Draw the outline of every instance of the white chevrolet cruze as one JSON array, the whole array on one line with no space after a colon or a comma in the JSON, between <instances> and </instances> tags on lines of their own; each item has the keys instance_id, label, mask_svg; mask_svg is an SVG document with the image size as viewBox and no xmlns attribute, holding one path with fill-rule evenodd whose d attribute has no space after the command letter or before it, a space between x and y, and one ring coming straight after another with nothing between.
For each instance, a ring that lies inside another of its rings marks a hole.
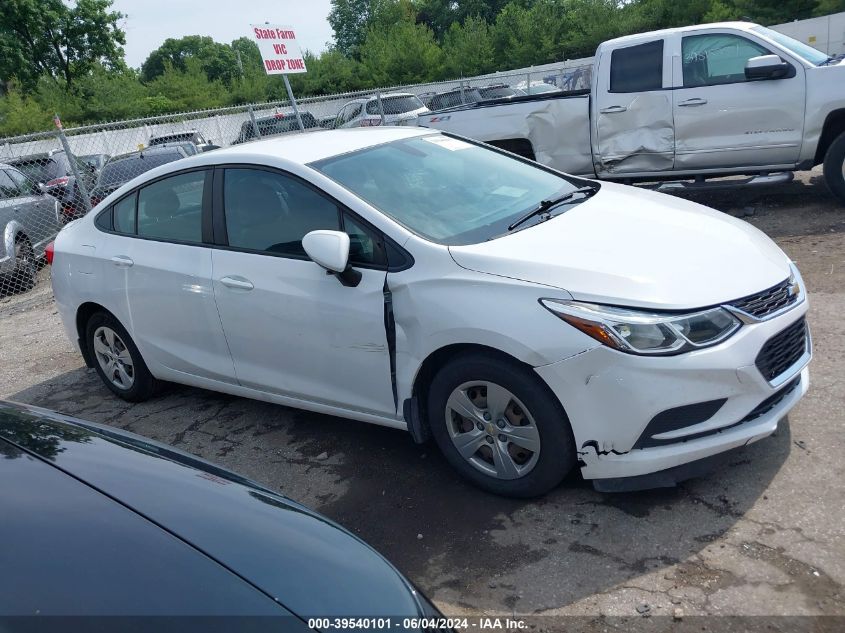
<instances>
[{"instance_id":1,"label":"white chevrolet cruze","mask_svg":"<svg viewBox=\"0 0 845 633\"><path fill-rule=\"evenodd\" d=\"M768 436L807 390L811 352L805 291L797 269L771 240L751 225L690 202L644 190L568 176L493 148L419 128L386 128L312 132L246 144L181 160L147 172L117 190L83 218L62 229L54 248L52 286L67 332L111 391L130 402L150 398L158 381L171 381L407 430L420 442L432 435L452 466L480 487L508 496L534 496L552 489L575 466L601 490L670 485L711 465L716 455Z\"/></svg>"}]
</instances>

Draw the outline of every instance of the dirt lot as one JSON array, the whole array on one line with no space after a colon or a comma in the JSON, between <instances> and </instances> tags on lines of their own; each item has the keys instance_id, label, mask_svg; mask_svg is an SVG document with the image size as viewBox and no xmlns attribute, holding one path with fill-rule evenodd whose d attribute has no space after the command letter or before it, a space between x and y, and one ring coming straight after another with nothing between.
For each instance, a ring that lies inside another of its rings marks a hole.
<instances>
[{"instance_id":1,"label":"dirt lot","mask_svg":"<svg viewBox=\"0 0 845 633\"><path fill-rule=\"evenodd\" d=\"M483 494L457 479L433 446L416 447L405 433L175 385L151 402L133 406L112 397L62 333L45 271L37 288L25 295L0 298L0 396L124 428L188 450L251 477L338 520L382 551L447 613L602 615L641 619L643 615L750 615L845 615L845 469L843 432L845 423L845 263L845 210L834 202L815 171L790 184L764 190L698 194L691 198L748 220L770 234L800 266L809 289L815 350L810 391L775 436L742 450L723 471L674 489L631 494L599 494L575 475L542 501L518 502Z\"/></svg>"}]
</instances>

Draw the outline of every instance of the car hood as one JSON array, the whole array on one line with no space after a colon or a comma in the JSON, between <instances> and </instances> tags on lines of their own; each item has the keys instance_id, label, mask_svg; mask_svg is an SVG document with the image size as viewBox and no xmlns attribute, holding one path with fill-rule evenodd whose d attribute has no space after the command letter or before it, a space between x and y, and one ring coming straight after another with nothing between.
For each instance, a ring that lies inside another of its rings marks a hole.
<instances>
[{"instance_id":1,"label":"car hood","mask_svg":"<svg viewBox=\"0 0 845 633\"><path fill-rule=\"evenodd\" d=\"M566 290L574 299L635 307L672 310L711 306L759 292L786 279L790 275L789 260L770 238L747 223L706 207L676 197L612 183L603 183L596 195L547 221L503 237L479 244L448 247L456 264L471 270L512 278Z\"/></svg>"},{"instance_id":2,"label":"car hood","mask_svg":"<svg viewBox=\"0 0 845 633\"><path fill-rule=\"evenodd\" d=\"M153 522L233 572L298 616L419 616L420 604L411 585L388 561L354 535L328 519L253 482L183 452L123 431L71 418L39 408L0 402L0 444L3 439L31 452ZM91 517L90 530L100 529L101 523Z\"/></svg>"}]
</instances>

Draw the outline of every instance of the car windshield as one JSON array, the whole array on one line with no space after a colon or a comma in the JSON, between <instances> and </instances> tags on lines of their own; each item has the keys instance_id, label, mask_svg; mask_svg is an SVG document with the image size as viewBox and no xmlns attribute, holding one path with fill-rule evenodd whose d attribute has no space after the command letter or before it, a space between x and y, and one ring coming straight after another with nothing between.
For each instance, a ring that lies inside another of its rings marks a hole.
<instances>
[{"instance_id":1,"label":"car windshield","mask_svg":"<svg viewBox=\"0 0 845 633\"><path fill-rule=\"evenodd\" d=\"M507 87L488 87L486 88L479 88L478 92L483 99L493 99L514 96L518 94L514 89Z\"/></svg>"},{"instance_id":2,"label":"car windshield","mask_svg":"<svg viewBox=\"0 0 845 633\"><path fill-rule=\"evenodd\" d=\"M830 57L826 54L810 46L781 33L758 25L751 30L772 40L796 55L817 66L827 62Z\"/></svg>"},{"instance_id":3,"label":"car windshield","mask_svg":"<svg viewBox=\"0 0 845 633\"><path fill-rule=\"evenodd\" d=\"M316 162L311 166L334 180L418 235L434 242L447 245L465 245L489 240L506 232L508 225L544 200L555 198L576 188L572 181L562 176L490 149L441 134L435 134L395 141Z\"/></svg>"},{"instance_id":4,"label":"car windshield","mask_svg":"<svg viewBox=\"0 0 845 633\"><path fill-rule=\"evenodd\" d=\"M98 187L105 187L123 183L149 170L159 166L183 158L182 154L174 151L152 154L138 155L112 161L106 164L101 173L98 183Z\"/></svg>"},{"instance_id":5,"label":"car windshield","mask_svg":"<svg viewBox=\"0 0 845 633\"><path fill-rule=\"evenodd\" d=\"M381 99L384 112L386 115L407 113L425 107L421 100L417 97L413 95L407 95L403 96L388 96ZM377 98L367 102L366 110L368 114L380 114L380 112Z\"/></svg>"},{"instance_id":6,"label":"car windshield","mask_svg":"<svg viewBox=\"0 0 845 633\"><path fill-rule=\"evenodd\" d=\"M190 141L199 141L197 133L192 132L188 132L184 133L179 133L151 138L148 145L159 145L168 143Z\"/></svg>"}]
</instances>

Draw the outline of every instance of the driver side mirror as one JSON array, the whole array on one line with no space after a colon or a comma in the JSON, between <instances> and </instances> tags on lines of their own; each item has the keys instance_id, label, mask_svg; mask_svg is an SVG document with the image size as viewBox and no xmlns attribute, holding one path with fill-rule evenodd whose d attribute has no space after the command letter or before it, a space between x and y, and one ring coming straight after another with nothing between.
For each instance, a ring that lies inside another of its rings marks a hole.
<instances>
[{"instance_id":1,"label":"driver side mirror","mask_svg":"<svg viewBox=\"0 0 845 633\"><path fill-rule=\"evenodd\" d=\"M335 275L344 286L357 286L361 279L361 273L353 269L349 266L350 237L345 233L340 231L326 230L315 230L305 235L302 240L302 245L309 258L328 272Z\"/></svg>"},{"instance_id":2,"label":"driver side mirror","mask_svg":"<svg viewBox=\"0 0 845 633\"><path fill-rule=\"evenodd\" d=\"M744 71L747 80L753 80L776 79L785 78L793 67L777 55L771 54L750 58L746 63Z\"/></svg>"}]
</instances>

